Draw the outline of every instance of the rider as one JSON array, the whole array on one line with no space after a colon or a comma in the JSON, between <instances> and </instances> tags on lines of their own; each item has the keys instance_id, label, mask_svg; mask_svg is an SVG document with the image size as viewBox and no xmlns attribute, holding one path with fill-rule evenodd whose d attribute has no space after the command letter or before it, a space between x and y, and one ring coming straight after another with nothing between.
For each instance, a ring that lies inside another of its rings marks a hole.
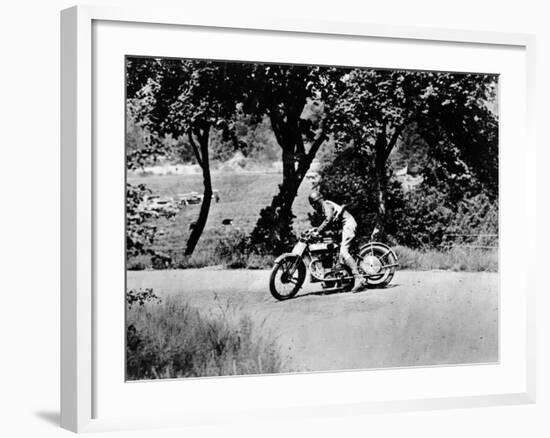
<instances>
[{"instance_id":1,"label":"rider","mask_svg":"<svg viewBox=\"0 0 550 438\"><path fill-rule=\"evenodd\" d=\"M315 231L320 234L330 225L342 226L342 239L340 249L340 258L350 269L354 277L354 285L351 292L356 292L366 286L366 282L364 278L360 273L356 262L354 258L350 253L350 247L355 235L357 224L354 218L344 207L339 205L334 202L328 200L324 200L321 194L314 190L309 196L309 201L311 205L317 212L322 213L325 219L322 223Z\"/></svg>"}]
</instances>

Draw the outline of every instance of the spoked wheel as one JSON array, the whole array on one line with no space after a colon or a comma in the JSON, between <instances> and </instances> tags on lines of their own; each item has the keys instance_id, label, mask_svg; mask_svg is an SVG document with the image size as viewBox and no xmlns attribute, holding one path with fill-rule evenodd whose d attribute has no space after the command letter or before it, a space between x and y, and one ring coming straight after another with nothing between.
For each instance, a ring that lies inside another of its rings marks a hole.
<instances>
[{"instance_id":1,"label":"spoked wheel","mask_svg":"<svg viewBox=\"0 0 550 438\"><path fill-rule=\"evenodd\" d=\"M368 286L381 288L387 286L393 278L397 264L397 260L393 252L384 246L374 243L361 250L360 257L360 261L359 265L361 269L367 276Z\"/></svg>"},{"instance_id":2,"label":"spoked wheel","mask_svg":"<svg viewBox=\"0 0 550 438\"><path fill-rule=\"evenodd\" d=\"M306 274L305 265L299 257L292 254L290 254L280 259L272 268L270 279L270 293L278 300L285 300L294 297L302 286L305 280Z\"/></svg>"}]
</instances>

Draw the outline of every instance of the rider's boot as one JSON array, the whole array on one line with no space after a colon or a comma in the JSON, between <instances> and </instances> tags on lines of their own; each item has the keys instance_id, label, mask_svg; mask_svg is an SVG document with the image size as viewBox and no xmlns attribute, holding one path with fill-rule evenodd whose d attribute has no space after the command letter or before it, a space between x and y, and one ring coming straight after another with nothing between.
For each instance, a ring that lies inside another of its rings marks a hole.
<instances>
[{"instance_id":1,"label":"rider's boot","mask_svg":"<svg viewBox=\"0 0 550 438\"><path fill-rule=\"evenodd\" d=\"M351 292L355 293L358 292L366 286L366 281L359 271L356 261L353 257L347 257L344 261L351 270L352 274L354 278L354 284Z\"/></svg>"}]
</instances>

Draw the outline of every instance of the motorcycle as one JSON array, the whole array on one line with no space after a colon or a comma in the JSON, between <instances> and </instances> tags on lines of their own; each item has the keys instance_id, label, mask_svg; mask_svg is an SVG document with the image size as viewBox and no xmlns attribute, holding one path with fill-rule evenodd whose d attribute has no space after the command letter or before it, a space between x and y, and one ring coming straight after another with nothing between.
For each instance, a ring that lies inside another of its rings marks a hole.
<instances>
[{"instance_id":1,"label":"motorcycle","mask_svg":"<svg viewBox=\"0 0 550 438\"><path fill-rule=\"evenodd\" d=\"M352 289L354 284L354 278L349 267L339 262L339 251L340 245L337 234L328 233L323 236L316 233L314 228L301 234L292 251L281 255L276 259L271 272L269 284L271 294L278 300L284 300L292 298L296 295L305 282L307 272L310 272L310 282L319 282L324 289L340 290L346 292ZM360 274L367 280L367 287L376 288L386 287L392 280L396 269L399 265L396 254L390 247L383 243L374 241L374 238L378 231L376 228L371 235L368 242L360 246L356 256L355 256Z\"/></svg>"}]
</instances>

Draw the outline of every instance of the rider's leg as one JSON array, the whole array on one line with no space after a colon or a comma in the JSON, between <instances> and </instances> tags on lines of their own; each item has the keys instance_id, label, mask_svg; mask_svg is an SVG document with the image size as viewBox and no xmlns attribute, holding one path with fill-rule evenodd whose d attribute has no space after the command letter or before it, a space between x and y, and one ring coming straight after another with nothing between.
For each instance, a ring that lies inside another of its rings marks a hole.
<instances>
[{"instance_id":1,"label":"rider's leg","mask_svg":"<svg viewBox=\"0 0 550 438\"><path fill-rule=\"evenodd\" d=\"M358 273L358 268L356 263L354 259L350 253L351 244L355 236L355 228L353 223L344 223L342 231L342 239L340 247L340 256L341 262L345 263L351 269L354 274Z\"/></svg>"},{"instance_id":2,"label":"rider's leg","mask_svg":"<svg viewBox=\"0 0 550 438\"><path fill-rule=\"evenodd\" d=\"M358 269L358 266L355 260L352 256L346 256L348 257L341 256L343 263L349 267L354 277L359 277L360 273Z\"/></svg>"},{"instance_id":3,"label":"rider's leg","mask_svg":"<svg viewBox=\"0 0 550 438\"><path fill-rule=\"evenodd\" d=\"M355 235L356 225L355 221L344 223L342 234L342 240L340 248L340 255L341 259L350 269L354 277L354 285L351 291L355 292L365 286L366 282L360 273L356 262L354 258L350 253L350 247Z\"/></svg>"}]
</instances>

